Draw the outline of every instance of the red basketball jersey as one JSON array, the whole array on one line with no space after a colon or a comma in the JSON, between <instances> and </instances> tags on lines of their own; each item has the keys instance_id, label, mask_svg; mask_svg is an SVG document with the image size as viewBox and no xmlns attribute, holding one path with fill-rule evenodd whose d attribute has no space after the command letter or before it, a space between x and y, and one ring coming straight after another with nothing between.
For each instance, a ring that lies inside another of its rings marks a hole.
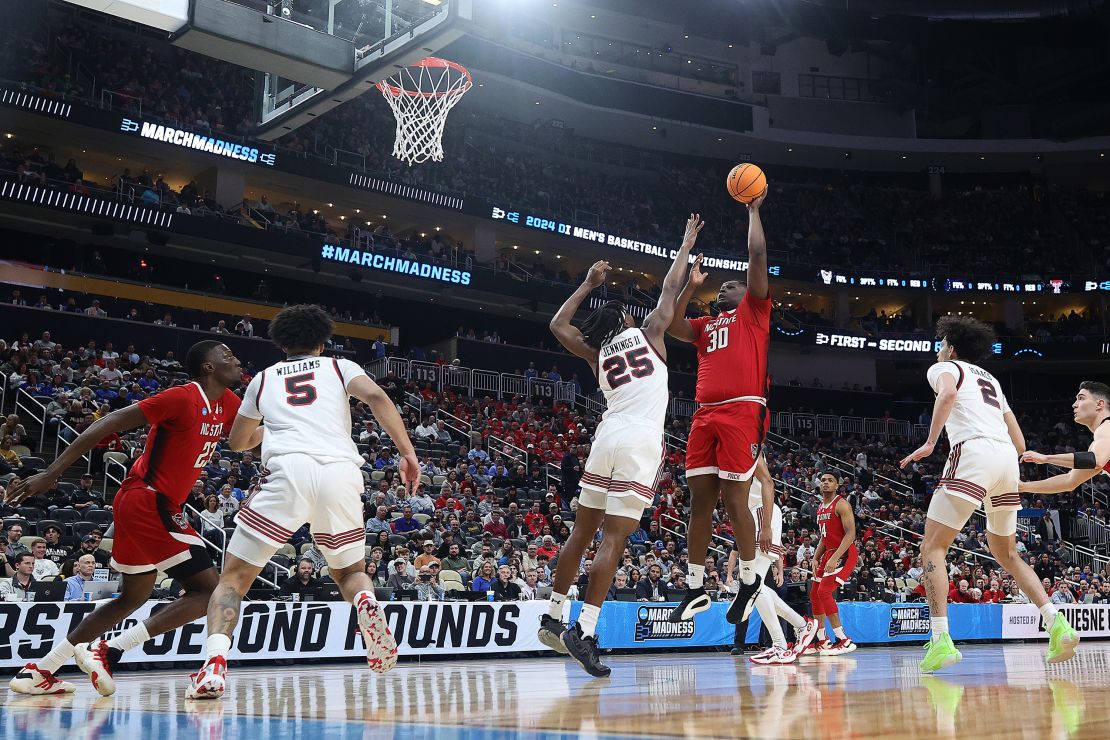
<instances>
[{"instance_id":1,"label":"red basketball jersey","mask_svg":"<svg viewBox=\"0 0 1110 740\"><path fill-rule=\"evenodd\" d=\"M764 299L755 298L749 290L744 296L736 309L723 312L715 317L702 317L689 320L696 334L695 345L698 357L696 400L700 403L714 403L747 397L767 398L767 371L770 319L772 302L769 296Z\"/></svg>"},{"instance_id":2,"label":"red basketball jersey","mask_svg":"<svg viewBox=\"0 0 1110 740\"><path fill-rule=\"evenodd\" d=\"M823 544L826 552L831 552L837 549L841 544L845 534L843 523L835 510L838 501L842 500L841 495L836 495L829 504L822 503L817 512L817 522Z\"/></svg>"},{"instance_id":3,"label":"red basketball jersey","mask_svg":"<svg viewBox=\"0 0 1110 740\"><path fill-rule=\"evenodd\" d=\"M220 440L228 432L240 406L240 398L228 389L215 403L209 401L197 383L191 382L163 391L138 403L151 426L144 452L132 467L124 486L140 482L162 493L178 506L184 503L201 470L207 465Z\"/></svg>"}]
</instances>

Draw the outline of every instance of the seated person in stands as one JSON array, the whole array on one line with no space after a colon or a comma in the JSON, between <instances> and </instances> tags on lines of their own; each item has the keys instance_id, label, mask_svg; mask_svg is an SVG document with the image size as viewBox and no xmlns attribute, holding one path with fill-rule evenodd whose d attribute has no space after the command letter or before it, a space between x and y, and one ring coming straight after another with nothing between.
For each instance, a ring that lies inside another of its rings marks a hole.
<instances>
[{"instance_id":1,"label":"seated person in stands","mask_svg":"<svg viewBox=\"0 0 1110 740\"><path fill-rule=\"evenodd\" d=\"M397 558L394 562L389 576L386 582L386 586L395 590L405 590L412 589L414 584L414 579L409 573L409 563L403 558Z\"/></svg>"},{"instance_id":2,"label":"seated person in stands","mask_svg":"<svg viewBox=\"0 0 1110 740\"><path fill-rule=\"evenodd\" d=\"M65 601L76 601L83 600L85 586L92 582L93 575L97 567L96 559L91 555L82 555L75 563L73 568L74 574L66 579Z\"/></svg>"},{"instance_id":3,"label":"seated person in stands","mask_svg":"<svg viewBox=\"0 0 1110 740\"><path fill-rule=\"evenodd\" d=\"M521 591L520 586L511 579L512 572L508 565L503 565L498 568L496 580L493 582L491 590L493 591L495 601L518 601L521 597Z\"/></svg>"},{"instance_id":4,"label":"seated person in stands","mask_svg":"<svg viewBox=\"0 0 1110 740\"><path fill-rule=\"evenodd\" d=\"M36 581L33 574L35 559L31 553L24 550L19 552L13 559L14 575L9 579L0 580L0 600L9 601L28 601L31 588Z\"/></svg>"},{"instance_id":5,"label":"seated person in stands","mask_svg":"<svg viewBox=\"0 0 1110 740\"><path fill-rule=\"evenodd\" d=\"M296 572L281 585L280 593L287 595L302 594L311 590L321 588L322 584L320 580L314 576L315 568L313 561L308 558L302 558L298 560Z\"/></svg>"},{"instance_id":6,"label":"seated person in stands","mask_svg":"<svg viewBox=\"0 0 1110 740\"><path fill-rule=\"evenodd\" d=\"M658 601L662 602L667 600L667 585L661 580L662 570L658 564L649 566L646 578L642 578L637 585L636 590L636 596L638 601Z\"/></svg>"},{"instance_id":7,"label":"seated person in stands","mask_svg":"<svg viewBox=\"0 0 1110 740\"><path fill-rule=\"evenodd\" d=\"M439 601L444 599L444 590L435 580L438 568L434 568L430 565L425 565L419 569L416 585L417 595L418 600L425 601Z\"/></svg>"},{"instance_id":8,"label":"seated person in stands","mask_svg":"<svg viewBox=\"0 0 1110 740\"><path fill-rule=\"evenodd\" d=\"M962 579L957 583L953 583L950 588L948 599L948 603L975 603L970 590L970 584L966 579Z\"/></svg>"}]
</instances>

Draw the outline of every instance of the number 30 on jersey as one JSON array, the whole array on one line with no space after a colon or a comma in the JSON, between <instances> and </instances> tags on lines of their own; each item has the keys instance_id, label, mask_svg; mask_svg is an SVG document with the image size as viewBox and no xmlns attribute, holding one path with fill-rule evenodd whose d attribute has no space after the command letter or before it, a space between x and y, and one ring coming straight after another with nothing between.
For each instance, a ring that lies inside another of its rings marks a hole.
<instances>
[{"instance_id":1,"label":"number 30 on jersey","mask_svg":"<svg viewBox=\"0 0 1110 740\"><path fill-rule=\"evenodd\" d=\"M729 337L728 330L728 326L724 326L711 330L708 334L709 341L706 350L707 354L715 351L715 350L724 348L728 346Z\"/></svg>"}]
</instances>

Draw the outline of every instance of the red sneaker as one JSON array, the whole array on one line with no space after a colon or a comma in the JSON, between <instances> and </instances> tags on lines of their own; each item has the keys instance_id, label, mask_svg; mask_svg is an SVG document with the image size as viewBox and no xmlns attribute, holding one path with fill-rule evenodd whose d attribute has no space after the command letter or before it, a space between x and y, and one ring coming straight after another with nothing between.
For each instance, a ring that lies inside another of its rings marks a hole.
<instances>
[{"instance_id":1,"label":"red sneaker","mask_svg":"<svg viewBox=\"0 0 1110 740\"><path fill-rule=\"evenodd\" d=\"M200 672L191 676L192 681L186 692L186 699L217 699L222 698L226 685L226 675L227 665L226 658L218 656L208 660L202 668Z\"/></svg>"}]
</instances>

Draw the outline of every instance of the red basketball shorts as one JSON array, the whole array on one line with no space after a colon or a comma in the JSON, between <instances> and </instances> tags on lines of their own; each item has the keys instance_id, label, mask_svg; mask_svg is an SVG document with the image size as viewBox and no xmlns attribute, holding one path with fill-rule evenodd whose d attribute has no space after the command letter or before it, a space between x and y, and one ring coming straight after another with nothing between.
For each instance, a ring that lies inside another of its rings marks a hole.
<instances>
[{"instance_id":1,"label":"red basketball shorts","mask_svg":"<svg viewBox=\"0 0 1110 740\"><path fill-rule=\"evenodd\" d=\"M113 500L114 528L111 564L116 571L126 574L136 574L159 570L179 580L212 567L213 563L201 539L179 507L162 494L141 483L124 485Z\"/></svg>"},{"instance_id":2,"label":"red basketball shorts","mask_svg":"<svg viewBox=\"0 0 1110 740\"><path fill-rule=\"evenodd\" d=\"M724 480L742 481L747 480L754 474L755 463L765 436L766 407L756 402L739 401L718 406L702 406L695 412L687 442L686 463L686 477L713 474Z\"/></svg>"},{"instance_id":3,"label":"red basketball shorts","mask_svg":"<svg viewBox=\"0 0 1110 740\"><path fill-rule=\"evenodd\" d=\"M839 567L833 572L827 575L841 585L845 584L852 574L857 564L858 558L858 551L857 547L853 545L848 550L843 557ZM813 575L814 582L820 582L825 578L824 574L825 568L833 552L827 550L823 555Z\"/></svg>"}]
</instances>

